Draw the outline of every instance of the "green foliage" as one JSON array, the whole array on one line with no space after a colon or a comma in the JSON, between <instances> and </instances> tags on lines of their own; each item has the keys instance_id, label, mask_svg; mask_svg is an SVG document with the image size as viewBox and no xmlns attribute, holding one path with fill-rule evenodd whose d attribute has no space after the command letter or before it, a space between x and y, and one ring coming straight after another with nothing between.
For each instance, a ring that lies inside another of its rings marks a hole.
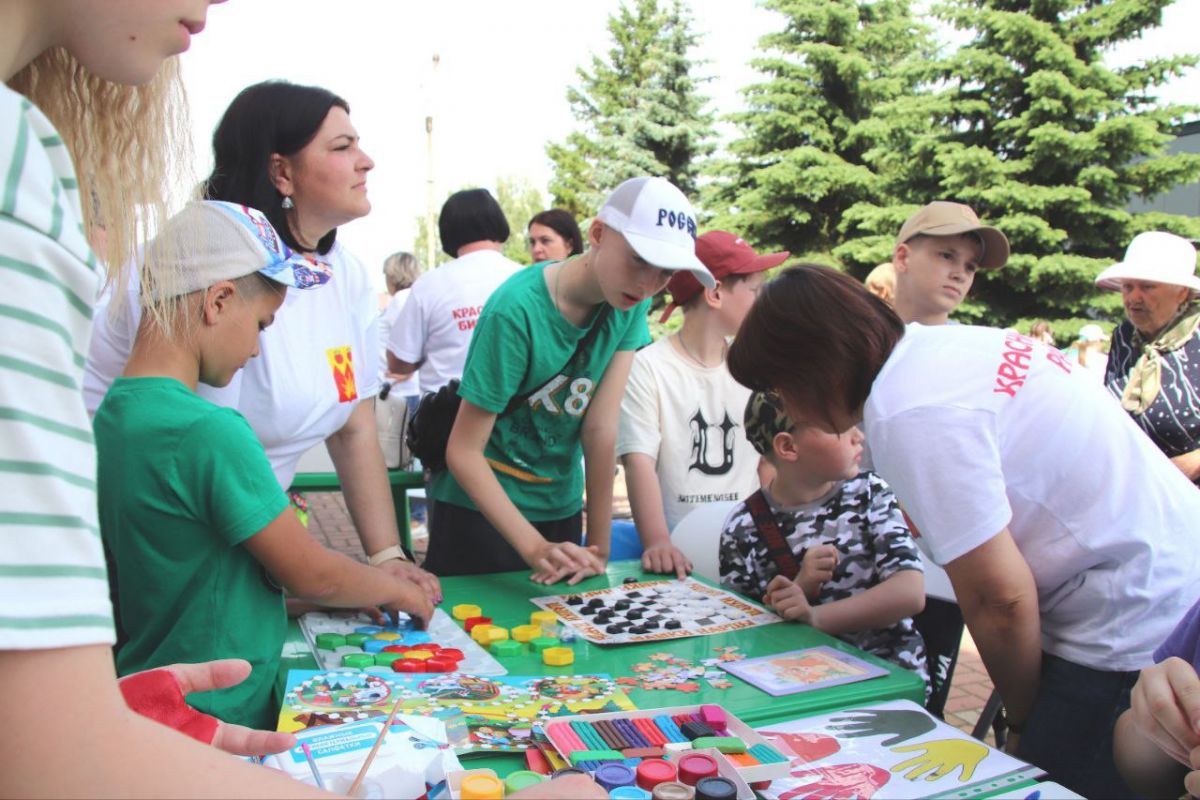
<instances>
[{"instance_id":1,"label":"green foliage","mask_svg":"<svg viewBox=\"0 0 1200 800\"><path fill-rule=\"evenodd\" d=\"M894 120L897 111L912 114L912 109L896 108L895 100L912 94L922 77L923 63L934 54L930 32L912 20L908 0L767 0L764 5L785 17L784 29L764 36L758 45L764 54L751 63L766 78L744 90L748 110L732 116L742 136L730 145L730 157L714 167L714 183L706 190L705 207L714 214L709 226L734 230L758 246L799 252L826 249L842 242L841 227L846 210L859 203L882 204L888 184L881 177L903 142L906 120Z\"/></svg>"},{"instance_id":2,"label":"green foliage","mask_svg":"<svg viewBox=\"0 0 1200 800\"><path fill-rule=\"evenodd\" d=\"M502 249L503 255L520 264L530 264L529 252L526 242L526 227L531 217L545 208L541 193L525 178L502 176L497 179L494 195L509 223L511 232ZM426 218L422 216L417 218L417 234L414 241L414 252L423 260L430 233L427 229ZM432 234L436 251L435 266L450 261L451 257L442 252L437 230L438 216L434 216ZM458 191L472 187L461 187Z\"/></svg>"},{"instance_id":3,"label":"green foliage","mask_svg":"<svg viewBox=\"0 0 1200 800\"><path fill-rule=\"evenodd\" d=\"M664 176L690 195L695 191L702 160L713 151L712 115L705 110L707 100L698 90L704 79L692 76L697 64L688 57L698 38L691 30L691 17L681 0L669 0L663 8L657 0L632 0L632 6L625 4L607 21L613 44L606 57L593 56L590 67L576 70L581 84L568 90L568 100L583 129L570 133L562 143L547 143L546 151L556 170L550 186L554 206L566 208L582 221L593 216L610 190L628 178L644 175Z\"/></svg>"},{"instance_id":4,"label":"green foliage","mask_svg":"<svg viewBox=\"0 0 1200 800\"><path fill-rule=\"evenodd\" d=\"M1200 235L1200 219L1160 214L1132 214L1125 209L1133 196L1149 197L1200 176L1200 155L1163 155L1173 127L1196 108L1160 104L1153 92L1167 77L1182 74L1198 62L1195 56L1157 58L1127 69L1109 69L1101 59L1107 47L1139 36L1144 28L1159 24L1167 0L1037 0L947 0L934 13L973 37L964 47L930 65L930 83L912 97L899 99L891 111L916 123L905 135L908 149L886 169L876 160L877 174L888 186L886 200L865 200L849 208L841 231L846 238L833 252L846 263L865 269L884 256L905 215L930 200L948 199L966 203L1008 235L1014 255L1004 269L979 275L971 299L956 316L999 326L1043 316L1064 334L1077 332L1081 319L1119 320L1121 307L1112 294L1093 289L1097 272L1119 258L1133 234L1156 228L1195 238Z\"/></svg>"}]
</instances>

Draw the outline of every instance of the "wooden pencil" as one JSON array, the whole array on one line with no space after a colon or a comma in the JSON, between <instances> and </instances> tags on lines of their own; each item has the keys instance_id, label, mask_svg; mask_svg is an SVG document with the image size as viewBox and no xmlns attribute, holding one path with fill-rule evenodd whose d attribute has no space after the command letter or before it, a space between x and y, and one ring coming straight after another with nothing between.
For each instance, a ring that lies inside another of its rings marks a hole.
<instances>
[{"instance_id":1,"label":"wooden pencil","mask_svg":"<svg viewBox=\"0 0 1200 800\"><path fill-rule=\"evenodd\" d=\"M354 781L347 792L348 797L355 796L389 729L403 699L403 696L398 697L380 731L374 744L368 754Z\"/></svg>"}]
</instances>

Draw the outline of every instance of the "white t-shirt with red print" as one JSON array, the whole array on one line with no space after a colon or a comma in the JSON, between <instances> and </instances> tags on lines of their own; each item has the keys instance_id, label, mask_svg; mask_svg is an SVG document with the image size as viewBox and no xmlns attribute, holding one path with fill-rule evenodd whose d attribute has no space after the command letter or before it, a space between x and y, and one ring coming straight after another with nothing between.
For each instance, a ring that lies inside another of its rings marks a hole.
<instances>
[{"instance_id":1,"label":"white t-shirt with red print","mask_svg":"<svg viewBox=\"0 0 1200 800\"><path fill-rule=\"evenodd\" d=\"M271 326L260 335L260 354L235 375L229 386L219 389L201 384L197 393L215 404L236 409L247 419L264 447L280 486L286 489L293 481L301 455L343 427L359 401L374 397L380 387L380 321L375 290L364 266L337 242L327 256L334 276L326 285L312 291L289 291ZM131 286L128 300L119 316L110 315L107 294L97 308L83 386L89 413L94 413L110 384L122 372L131 350L140 317L135 286Z\"/></svg>"},{"instance_id":2,"label":"white t-shirt with red print","mask_svg":"<svg viewBox=\"0 0 1200 800\"><path fill-rule=\"evenodd\" d=\"M422 392L434 392L453 379L461 379L473 330L486 301L497 288L522 267L496 250L475 250L421 275L413 285L407 301L392 327L386 348L400 359L413 364L420 363L419 378Z\"/></svg>"},{"instance_id":3,"label":"white t-shirt with red print","mask_svg":"<svg viewBox=\"0 0 1200 800\"><path fill-rule=\"evenodd\" d=\"M1167 460L1108 395L1059 352L1011 331L968 326L910 326L873 383L864 411L864 429L873 467L890 485L919 530L935 561L943 566L980 546L1007 527L1034 576L1038 591L1044 650L1071 661L1100 670L1137 670L1152 663L1152 652L1196 599L1195 579L1200 573L1200 492Z\"/></svg>"}]
</instances>

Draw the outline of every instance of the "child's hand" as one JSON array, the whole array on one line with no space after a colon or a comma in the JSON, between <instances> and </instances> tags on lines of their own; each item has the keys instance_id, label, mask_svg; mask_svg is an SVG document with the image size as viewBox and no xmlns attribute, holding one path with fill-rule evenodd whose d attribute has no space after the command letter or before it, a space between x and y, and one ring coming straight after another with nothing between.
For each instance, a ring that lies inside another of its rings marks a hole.
<instances>
[{"instance_id":1,"label":"child's hand","mask_svg":"<svg viewBox=\"0 0 1200 800\"><path fill-rule=\"evenodd\" d=\"M668 541L655 544L645 549L642 558L642 568L648 572L664 574L674 573L680 579L686 578L693 568L691 561L679 550Z\"/></svg>"},{"instance_id":2,"label":"child's hand","mask_svg":"<svg viewBox=\"0 0 1200 800\"><path fill-rule=\"evenodd\" d=\"M765 604L785 619L812 625L813 621L814 610L800 585L778 574L768 585L764 600Z\"/></svg>"},{"instance_id":3,"label":"child's hand","mask_svg":"<svg viewBox=\"0 0 1200 800\"><path fill-rule=\"evenodd\" d=\"M1197 732L1200 721L1200 677L1189 663L1180 658L1172 657L1160 663L1143 669L1131 694L1132 717L1137 730L1178 762L1193 769L1192 755L1200 745L1200 736ZM1188 777L1197 782L1198 776L1194 774Z\"/></svg>"},{"instance_id":4,"label":"child's hand","mask_svg":"<svg viewBox=\"0 0 1200 800\"><path fill-rule=\"evenodd\" d=\"M398 578L407 579L417 584L427 593L434 604L440 603L443 598L442 590L438 578L411 562L400 559L393 559L379 564L379 568Z\"/></svg>"},{"instance_id":5,"label":"child's hand","mask_svg":"<svg viewBox=\"0 0 1200 800\"><path fill-rule=\"evenodd\" d=\"M600 557L598 548L594 546L583 547L571 542L554 543L544 541L537 549L529 562L534 571L530 578L533 582L548 585L569 577L568 585L573 585L587 577L602 574L606 567L606 560Z\"/></svg>"},{"instance_id":6,"label":"child's hand","mask_svg":"<svg viewBox=\"0 0 1200 800\"><path fill-rule=\"evenodd\" d=\"M810 601L815 601L818 596L821 585L831 579L838 562L838 552L835 546L827 544L807 549L803 557L799 574L796 579Z\"/></svg>"},{"instance_id":7,"label":"child's hand","mask_svg":"<svg viewBox=\"0 0 1200 800\"><path fill-rule=\"evenodd\" d=\"M423 630L427 629L434 611L434 606L431 600L422 587L409 581L397 579L399 591L397 600L392 603L385 604L381 607L392 616L397 612L403 612L409 615L418 630Z\"/></svg>"}]
</instances>

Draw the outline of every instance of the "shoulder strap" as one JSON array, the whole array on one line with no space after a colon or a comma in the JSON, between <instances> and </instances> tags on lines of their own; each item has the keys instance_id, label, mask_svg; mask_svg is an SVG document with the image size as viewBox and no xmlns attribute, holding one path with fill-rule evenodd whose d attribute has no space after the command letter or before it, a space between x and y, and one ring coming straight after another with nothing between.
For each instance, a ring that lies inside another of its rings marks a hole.
<instances>
[{"instance_id":1,"label":"shoulder strap","mask_svg":"<svg viewBox=\"0 0 1200 800\"><path fill-rule=\"evenodd\" d=\"M575 350L561 368L557 370L545 381L530 391L514 397L499 416L504 416L514 411L561 373L564 371L584 353L598 334L612 311L612 307L607 303L602 303L601 308L597 313L584 336L580 339Z\"/></svg>"},{"instance_id":2,"label":"shoulder strap","mask_svg":"<svg viewBox=\"0 0 1200 800\"><path fill-rule=\"evenodd\" d=\"M768 555L776 565L778 573L793 581L799 573L800 566L779 527L775 515L770 508L761 489L748 496L745 501L758 531L762 534L766 542Z\"/></svg>"}]
</instances>

